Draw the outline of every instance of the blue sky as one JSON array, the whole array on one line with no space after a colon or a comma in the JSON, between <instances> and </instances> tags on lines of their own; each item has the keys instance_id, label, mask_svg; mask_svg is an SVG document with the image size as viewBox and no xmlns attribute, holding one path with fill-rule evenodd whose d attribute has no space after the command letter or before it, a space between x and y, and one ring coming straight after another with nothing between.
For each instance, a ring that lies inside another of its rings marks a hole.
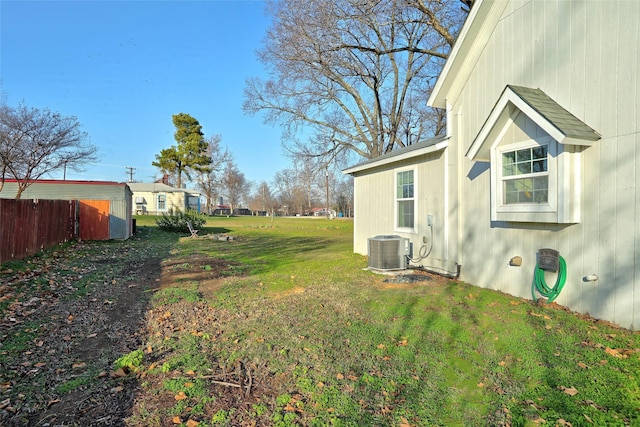
<instances>
[{"instance_id":1,"label":"blue sky","mask_svg":"<svg viewBox=\"0 0 640 427\"><path fill-rule=\"evenodd\" d=\"M7 103L14 106L23 101L29 107L47 108L65 115L76 116L93 144L99 147L100 161L82 173L67 171L67 179L127 181L126 166L136 167L134 180L149 182L160 173L151 164L157 153L175 143L172 115L182 112L189 114L201 123L205 137L221 134L222 145L230 150L239 168L250 181L271 181L275 173L291 165L281 149L279 128L262 124L262 116L244 116L242 109L244 83L246 78L265 74L255 55L270 23L262 1L218 1L1 1L0 5L0 90Z\"/></svg>"}]
</instances>

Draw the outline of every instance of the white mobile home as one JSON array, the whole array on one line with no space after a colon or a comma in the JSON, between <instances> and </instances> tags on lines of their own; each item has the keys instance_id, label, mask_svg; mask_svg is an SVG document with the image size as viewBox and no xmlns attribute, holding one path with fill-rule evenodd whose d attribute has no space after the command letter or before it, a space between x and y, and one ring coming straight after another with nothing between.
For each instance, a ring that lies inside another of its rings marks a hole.
<instances>
[{"instance_id":1,"label":"white mobile home","mask_svg":"<svg viewBox=\"0 0 640 427\"><path fill-rule=\"evenodd\" d=\"M155 183L128 183L133 193L133 214L140 214L160 215L171 210L178 211L184 211L188 209L194 210L200 212L200 194L196 191L173 187L162 183L157 182Z\"/></svg>"},{"instance_id":2,"label":"white mobile home","mask_svg":"<svg viewBox=\"0 0 640 427\"><path fill-rule=\"evenodd\" d=\"M458 272L462 281L531 299L534 274L541 266L540 249L553 249L559 253L557 271L543 274L551 286L559 274L566 275L566 283L555 301L569 308L637 330L640 325L640 85L638 81L640 58L640 2L630 1L547 0L493 1L476 0L428 103L447 110L447 137L345 169L355 177L355 252L367 253L367 239L380 234L393 234L411 239L414 259L427 255L415 264L443 272Z\"/></svg>"}]
</instances>

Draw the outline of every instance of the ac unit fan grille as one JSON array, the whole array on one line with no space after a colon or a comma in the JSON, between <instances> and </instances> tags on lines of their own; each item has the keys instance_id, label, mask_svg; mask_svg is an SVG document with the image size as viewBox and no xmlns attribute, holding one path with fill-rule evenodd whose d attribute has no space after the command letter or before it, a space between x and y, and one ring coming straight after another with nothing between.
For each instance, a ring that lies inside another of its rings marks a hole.
<instances>
[{"instance_id":1,"label":"ac unit fan grille","mask_svg":"<svg viewBox=\"0 0 640 427\"><path fill-rule=\"evenodd\" d=\"M373 269L380 270L399 270L405 268L405 252L402 246L405 239L398 236L378 236L373 238L368 238L368 266Z\"/></svg>"}]
</instances>

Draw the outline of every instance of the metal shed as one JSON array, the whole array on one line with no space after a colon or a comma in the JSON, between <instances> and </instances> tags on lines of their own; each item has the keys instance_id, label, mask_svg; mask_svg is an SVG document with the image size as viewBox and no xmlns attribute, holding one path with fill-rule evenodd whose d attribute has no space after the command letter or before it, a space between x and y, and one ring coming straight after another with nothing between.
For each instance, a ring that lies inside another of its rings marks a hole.
<instances>
[{"instance_id":1,"label":"metal shed","mask_svg":"<svg viewBox=\"0 0 640 427\"><path fill-rule=\"evenodd\" d=\"M79 238L85 240L127 239L133 235L132 212L132 193L127 184L107 181L78 181L38 180L30 185L22 194L21 199L66 200L79 200L79 206ZM7 180L0 194L0 198L14 198L17 192L17 182L13 180Z\"/></svg>"}]
</instances>

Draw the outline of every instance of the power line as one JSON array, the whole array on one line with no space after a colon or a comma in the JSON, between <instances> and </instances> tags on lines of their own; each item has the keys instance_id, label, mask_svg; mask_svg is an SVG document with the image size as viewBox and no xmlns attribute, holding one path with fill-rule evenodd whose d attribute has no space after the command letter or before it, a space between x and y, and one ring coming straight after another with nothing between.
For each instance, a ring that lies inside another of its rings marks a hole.
<instances>
[{"instance_id":1,"label":"power line","mask_svg":"<svg viewBox=\"0 0 640 427\"><path fill-rule=\"evenodd\" d=\"M127 182L133 182L133 175L136 168L127 166L127 167L124 168L128 170L129 177L129 181Z\"/></svg>"}]
</instances>

